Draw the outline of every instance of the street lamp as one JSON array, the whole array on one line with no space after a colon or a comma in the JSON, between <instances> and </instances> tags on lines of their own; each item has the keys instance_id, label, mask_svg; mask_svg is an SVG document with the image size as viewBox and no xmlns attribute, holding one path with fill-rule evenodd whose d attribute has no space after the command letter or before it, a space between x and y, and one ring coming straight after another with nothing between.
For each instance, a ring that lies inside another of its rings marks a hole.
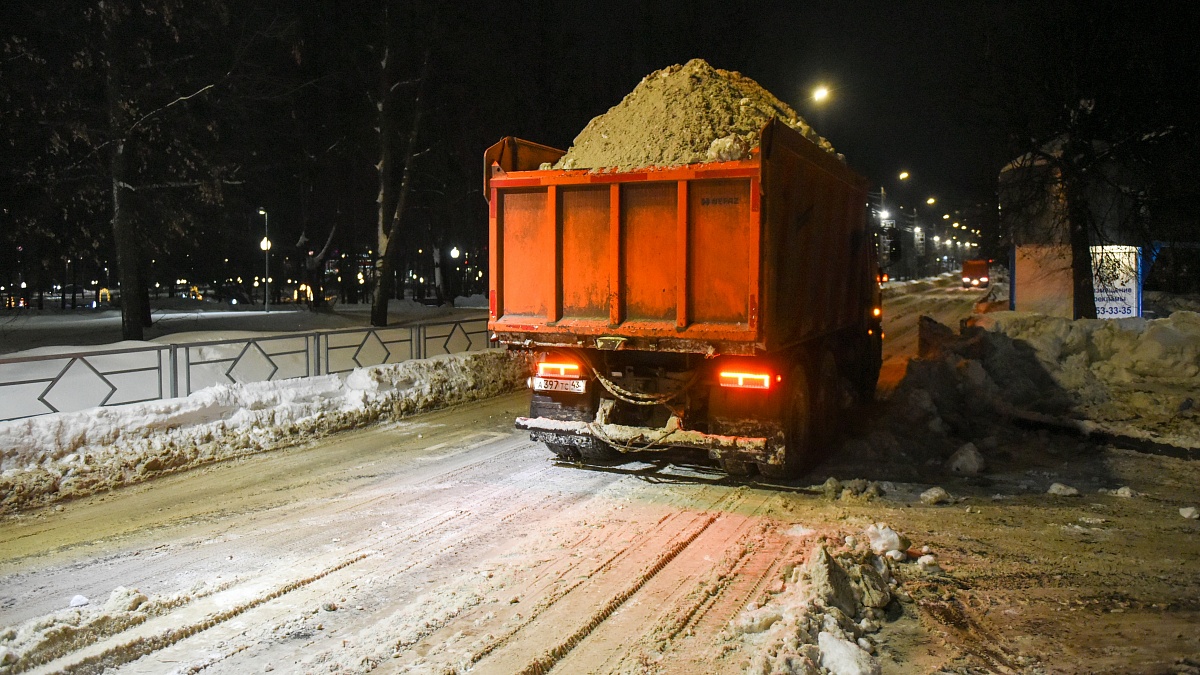
<instances>
[{"instance_id":1,"label":"street lamp","mask_svg":"<svg viewBox=\"0 0 1200 675\"><path fill-rule=\"evenodd\" d=\"M265 209L260 207L258 213L264 216L264 236L260 243L260 248L264 253L264 275L263 279L264 291L264 303L265 311L269 314L269 251L271 247L271 242L269 239L269 216Z\"/></svg>"},{"instance_id":2,"label":"street lamp","mask_svg":"<svg viewBox=\"0 0 1200 675\"><path fill-rule=\"evenodd\" d=\"M459 258L460 254L460 250L456 246L451 249L450 253L451 259L455 259Z\"/></svg>"},{"instance_id":3,"label":"street lamp","mask_svg":"<svg viewBox=\"0 0 1200 675\"><path fill-rule=\"evenodd\" d=\"M822 85L814 89L812 96L814 101L819 103L828 99L830 92L828 87Z\"/></svg>"},{"instance_id":4,"label":"street lamp","mask_svg":"<svg viewBox=\"0 0 1200 675\"><path fill-rule=\"evenodd\" d=\"M929 205L934 205L937 201L935 197L929 197L925 202Z\"/></svg>"},{"instance_id":5,"label":"street lamp","mask_svg":"<svg viewBox=\"0 0 1200 675\"><path fill-rule=\"evenodd\" d=\"M901 171L899 174L898 178L902 181L906 180L910 177L910 173L907 171Z\"/></svg>"}]
</instances>

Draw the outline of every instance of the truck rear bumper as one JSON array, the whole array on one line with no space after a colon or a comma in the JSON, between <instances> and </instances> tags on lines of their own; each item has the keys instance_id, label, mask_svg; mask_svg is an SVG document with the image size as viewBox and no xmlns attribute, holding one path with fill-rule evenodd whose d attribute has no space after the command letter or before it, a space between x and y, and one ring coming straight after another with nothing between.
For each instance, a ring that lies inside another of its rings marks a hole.
<instances>
[{"instance_id":1,"label":"truck rear bumper","mask_svg":"<svg viewBox=\"0 0 1200 675\"><path fill-rule=\"evenodd\" d=\"M530 431L534 440L553 442L560 439L568 444L574 439L593 439L610 445L620 451L661 451L673 448L688 448L706 450L710 458L781 464L783 460L781 449L774 439L764 437L734 436L704 433L680 428L677 418L672 417L663 428L638 427L594 422L555 420L542 417L518 417L515 424L516 428Z\"/></svg>"}]
</instances>

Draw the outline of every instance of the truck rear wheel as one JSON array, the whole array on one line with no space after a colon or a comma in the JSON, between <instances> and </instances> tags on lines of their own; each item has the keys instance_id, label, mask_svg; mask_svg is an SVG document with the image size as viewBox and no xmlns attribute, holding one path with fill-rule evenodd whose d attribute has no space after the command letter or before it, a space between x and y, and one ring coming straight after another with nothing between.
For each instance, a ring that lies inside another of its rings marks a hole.
<instances>
[{"instance_id":1,"label":"truck rear wheel","mask_svg":"<svg viewBox=\"0 0 1200 675\"><path fill-rule=\"evenodd\" d=\"M831 352L823 351L820 356L813 392L811 409L813 418L811 441L814 451L822 451L833 441L837 434L841 412L841 381L835 358Z\"/></svg>"},{"instance_id":2,"label":"truck rear wheel","mask_svg":"<svg viewBox=\"0 0 1200 675\"><path fill-rule=\"evenodd\" d=\"M803 365L795 365L788 379L788 393L784 414L785 436L784 460L782 464L756 463L760 474L767 478L782 479L792 478L800 474L805 467L810 464L814 431L814 411L811 380Z\"/></svg>"},{"instance_id":3,"label":"truck rear wheel","mask_svg":"<svg viewBox=\"0 0 1200 675\"><path fill-rule=\"evenodd\" d=\"M865 338L863 344L863 352L860 359L861 364L857 383L859 403L868 404L874 401L876 389L882 364L882 347L883 340L881 327L875 326Z\"/></svg>"},{"instance_id":4,"label":"truck rear wheel","mask_svg":"<svg viewBox=\"0 0 1200 675\"><path fill-rule=\"evenodd\" d=\"M564 461L577 461L581 458L577 447L568 444L554 443L546 442L546 447L555 455L556 459Z\"/></svg>"},{"instance_id":5,"label":"truck rear wheel","mask_svg":"<svg viewBox=\"0 0 1200 675\"><path fill-rule=\"evenodd\" d=\"M751 472L751 464L745 461L733 459L721 459L720 464L721 470L727 474L733 476L748 476Z\"/></svg>"}]
</instances>

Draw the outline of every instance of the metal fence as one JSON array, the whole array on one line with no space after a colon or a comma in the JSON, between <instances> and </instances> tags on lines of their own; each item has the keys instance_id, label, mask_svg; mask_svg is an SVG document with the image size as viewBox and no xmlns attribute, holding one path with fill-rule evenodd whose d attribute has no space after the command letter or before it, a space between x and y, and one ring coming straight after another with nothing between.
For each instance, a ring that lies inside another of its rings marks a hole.
<instances>
[{"instance_id":1,"label":"metal fence","mask_svg":"<svg viewBox=\"0 0 1200 675\"><path fill-rule=\"evenodd\" d=\"M272 336L23 357L0 358L0 421L53 413L181 397L212 385L268 381L350 372L355 368L395 363L434 356L488 348L487 318L479 318L387 328L353 329Z\"/></svg>"}]
</instances>

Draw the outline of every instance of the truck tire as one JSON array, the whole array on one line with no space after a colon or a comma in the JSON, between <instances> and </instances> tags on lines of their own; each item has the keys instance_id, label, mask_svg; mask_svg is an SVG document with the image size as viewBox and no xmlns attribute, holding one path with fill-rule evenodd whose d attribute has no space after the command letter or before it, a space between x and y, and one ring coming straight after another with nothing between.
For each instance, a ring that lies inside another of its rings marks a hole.
<instances>
[{"instance_id":1,"label":"truck tire","mask_svg":"<svg viewBox=\"0 0 1200 675\"><path fill-rule=\"evenodd\" d=\"M883 336L882 327L875 327L871 334L867 336L866 352L861 361L864 365L859 384L859 398L861 403L868 404L874 401L880 372L882 366Z\"/></svg>"},{"instance_id":2,"label":"truck tire","mask_svg":"<svg viewBox=\"0 0 1200 675\"><path fill-rule=\"evenodd\" d=\"M810 376L802 364L794 366L788 379L788 391L784 414L785 439L784 460L782 464L756 463L759 473L765 477L775 479L788 479L798 476L812 461L815 410Z\"/></svg>"},{"instance_id":3,"label":"truck tire","mask_svg":"<svg viewBox=\"0 0 1200 675\"><path fill-rule=\"evenodd\" d=\"M547 442L545 445L555 456L558 460L575 462L580 460L580 454L577 447L568 444L554 443Z\"/></svg>"},{"instance_id":4,"label":"truck tire","mask_svg":"<svg viewBox=\"0 0 1200 675\"><path fill-rule=\"evenodd\" d=\"M841 414L841 401L842 397L841 380L835 359L832 353L826 350L820 354L813 385L812 403L811 407L814 412L811 437L814 454L824 452L837 436Z\"/></svg>"},{"instance_id":5,"label":"truck tire","mask_svg":"<svg viewBox=\"0 0 1200 675\"><path fill-rule=\"evenodd\" d=\"M742 460L730 459L721 459L719 464L722 471L731 476L746 476L750 475L752 465L748 462Z\"/></svg>"}]
</instances>

